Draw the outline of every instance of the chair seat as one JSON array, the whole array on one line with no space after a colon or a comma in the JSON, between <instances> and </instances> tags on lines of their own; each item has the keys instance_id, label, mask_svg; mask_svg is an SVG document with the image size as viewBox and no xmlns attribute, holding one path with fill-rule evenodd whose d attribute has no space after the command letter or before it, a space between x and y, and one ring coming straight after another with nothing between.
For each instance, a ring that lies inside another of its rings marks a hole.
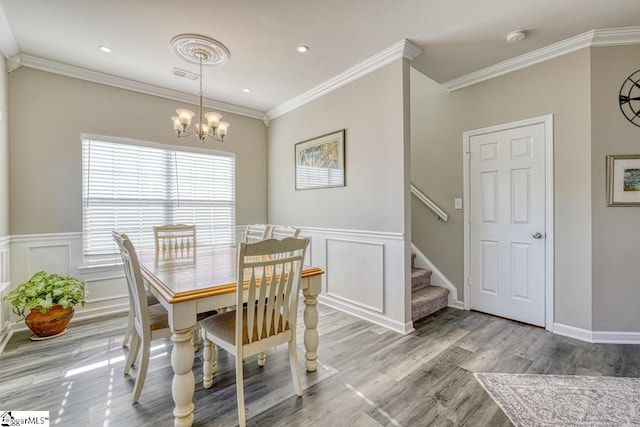
<instances>
[{"instance_id":1,"label":"chair seat","mask_svg":"<svg viewBox=\"0 0 640 427\"><path fill-rule=\"evenodd\" d=\"M236 345L235 333L236 317L236 312L234 310L218 314L208 317L200 322L201 328L220 339L233 345ZM290 329L288 322L285 322L283 329L282 324L282 315L278 315L271 321L269 336L276 335L276 329L275 324L279 325L279 333ZM249 336L247 326L247 309L243 308L243 345L249 344ZM255 322L256 326L253 329L252 338L252 342L259 341L257 322ZM267 336L267 323L264 319L261 337Z\"/></svg>"},{"instance_id":2,"label":"chair seat","mask_svg":"<svg viewBox=\"0 0 640 427\"><path fill-rule=\"evenodd\" d=\"M159 302L157 298L148 290L146 290L146 294L147 304L149 306L157 304L159 304Z\"/></svg>"},{"instance_id":3,"label":"chair seat","mask_svg":"<svg viewBox=\"0 0 640 427\"><path fill-rule=\"evenodd\" d=\"M149 320L151 330L158 330L166 328L169 328L168 316L168 312L163 306L158 304L148 306Z\"/></svg>"},{"instance_id":4,"label":"chair seat","mask_svg":"<svg viewBox=\"0 0 640 427\"><path fill-rule=\"evenodd\" d=\"M149 305L148 307L150 327L152 331L167 328L169 328L168 316L168 312L162 305L158 303L159 304ZM197 316L197 320L199 321L206 318L217 315L217 311L213 310L208 312L200 313Z\"/></svg>"}]
</instances>

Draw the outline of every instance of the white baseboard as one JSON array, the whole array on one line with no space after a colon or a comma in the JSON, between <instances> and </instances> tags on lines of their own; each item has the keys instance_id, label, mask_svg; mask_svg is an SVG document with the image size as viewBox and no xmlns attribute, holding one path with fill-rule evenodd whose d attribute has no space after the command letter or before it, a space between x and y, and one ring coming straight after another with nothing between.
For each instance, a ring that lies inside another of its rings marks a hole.
<instances>
[{"instance_id":1,"label":"white baseboard","mask_svg":"<svg viewBox=\"0 0 640 427\"><path fill-rule=\"evenodd\" d=\"M593 331L561 324L555 323L552 333L592 343L613 344L640 344L640 332L626 332L604 331Z\"/></svg>"},{"instance_id":2,"label":"white baseboard","mask_svg":"<svg viewBox=\"0 0 640 427\"><path fill-rule=\"evenodd\" d=\"M382 315L378 315L374 312L362 310L362 309L344 303L340 300L324 294L318 295L318 301L322 304L335 309L370 322L402 334L406 335L414 331L413 322L410 322L403 324L391 321L388 317Z\"/></svg>"}]
</instances>

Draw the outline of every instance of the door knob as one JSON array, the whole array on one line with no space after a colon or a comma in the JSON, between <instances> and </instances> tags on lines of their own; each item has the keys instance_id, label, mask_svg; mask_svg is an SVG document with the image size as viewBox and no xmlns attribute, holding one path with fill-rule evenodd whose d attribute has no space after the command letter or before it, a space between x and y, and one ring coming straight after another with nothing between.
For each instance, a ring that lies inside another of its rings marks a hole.
<instances>
[{"instance_id":1,"label":"door knob","mask_svg":"<svg viewBox=\"0 0 640 427\"><path fill-rule=\"evenodd\" d=\"M535 232L537 233L532 234L532 237L535 239L540 239L544 236L539 232Z\"/></svg>"}]
</instances>

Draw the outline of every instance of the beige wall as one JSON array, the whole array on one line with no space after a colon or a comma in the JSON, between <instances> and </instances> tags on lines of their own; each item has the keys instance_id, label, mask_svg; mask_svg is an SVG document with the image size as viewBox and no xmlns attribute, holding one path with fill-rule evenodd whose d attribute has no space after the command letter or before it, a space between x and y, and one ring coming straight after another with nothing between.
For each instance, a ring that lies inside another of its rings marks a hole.
<instances>
[{"instance_id":1,"label":"beige wall","mask_svg":"<svg viewBox=\"0 0 640 427\"><path fill-rule=\"evenodd\" d=\"M8 121L7 106L8 102L7 75L6 61L2 55L0 55L0 238L4 237L9 235L9 186L8 177L9 179L8 150Z\"/></svg>"},{"instance_id":2,"label":"beige wall","mask_svg":"<svg viewBox=\"0 0 640 427\"><path fill-rule=\"evenodd\" d=\"M593 203L591 207L593 222L593 330L600 331L640 332L640 311L637 306L640 301L640 275L638 271L640 248L640 228L638 224L640 217L640 207L606 207L606 172L605 161L606 155L640 154L640 127L631 124L621 113L618 102L620 88L625 79L640 68L640 45L630 46L592 48L591 57L592 124L591 165L592 169L591 184Z\"/></svg>"},{"instance_id":3,"label":"beige wall","mask_svg":"<svg viewBox=\"0 0 640 427\"><path fill-rule=\"evenodd\" d=\"M9 127L10 221L9 230L11 235L82 231L81 180L81 134L86 133L156 142L171 145L186 145L236 153L236 218L238 224L267 221L267 199L266 128L263 121L229 113L221 112L231 124L228 136L223 144L209 140L203 145L194 137L177 141L169 118L183 103L22 67L9 74Z\"/></svg>"},{"instance_id":4,"label":"beige wall","mask_svg":"<svg viewBox=\"0 0 640 427\"><path fill-rule=\"evenodd\" d=\"M412 131L411 173L413 183L451 215L449 223L438 222L416 199L412 203L412 218L413 240L424 253L458 288L459 298L465 294L462 285L463 261L463 234L462 211L453 211L453 198L462 196L463 187L462 178L462 132L470 130L550 114L554 116L555 228L555 323L591 330L591 260L591 191L588 184L591 180L590 66L590 49L583 50L560 57L465 88L448 93L417 71L412 71L411 93Z\"/></svg>"},{"instance_id":5,"label":"beige wall","mask_svg":"<svg viewBox=\"0 0 640 427\"><path fill-rule=\"evenodd\" d=\"M403 60L398 60L360 79L273 120L269 127L269 222L315 227L394 232L402 233L404 229L404 168L404 128L403 71L405 64ZM345 158L346 187L298 191L294 190L294 145L299 142L335 131L346 128Z\"/></svg>"}]
</instances>

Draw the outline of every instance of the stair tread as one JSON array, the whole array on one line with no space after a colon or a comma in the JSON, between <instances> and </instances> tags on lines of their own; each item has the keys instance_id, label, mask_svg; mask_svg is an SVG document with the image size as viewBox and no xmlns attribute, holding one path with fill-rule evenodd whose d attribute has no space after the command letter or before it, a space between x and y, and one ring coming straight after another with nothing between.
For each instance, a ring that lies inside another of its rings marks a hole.
<instances>
[{"instance_id":1,"label":"stair tread","mask_svg":"<svg viewBox=\"0 0 640 427\"><path fill-rule=\"evenodd\" d=\"M412 299L411 303L412 319L414 322L430 315L448 306L448 296L450 292L448 289L438 286L428 285L428 286L412 291Z\"/></svg>"},{"instance_id":2,"label":"stair tread","mask_svg":"<svg viewBox=\"0 0 640 427\"><path fill-rule=\"evenodd\" d=\"M449 289L439 286L432 285L428 285L422 288L413 290L412 293L412 302L414 299L435 298L443 296L448 296L450 292Z\"/></svg>"}]
</instances>

